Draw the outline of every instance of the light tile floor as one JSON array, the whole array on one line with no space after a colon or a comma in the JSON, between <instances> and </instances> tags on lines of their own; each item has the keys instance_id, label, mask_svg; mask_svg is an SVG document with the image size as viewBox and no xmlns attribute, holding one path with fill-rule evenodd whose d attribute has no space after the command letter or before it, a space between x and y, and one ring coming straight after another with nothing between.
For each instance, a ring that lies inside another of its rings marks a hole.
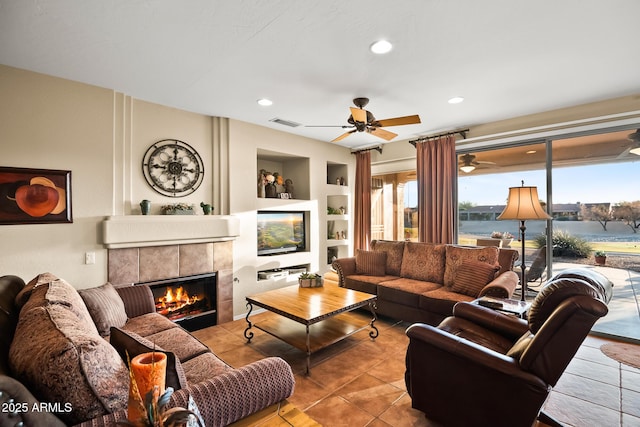
<instances>
[{"instance_id":1,"label":"light tile floor","mask_svg":"<svg viewBox=\"0 0 640 427\"><path fill-rule=\"evenodd\" d=\"M324 426L375 427L434 426L422 413L411 408L411 401L404 384L404 358L408 341L404 332L408 324L383 318L377 323L382 334L373 342L368 338L367 331L363 331L313 355L311 376L304 376L305 354L266 334L254 329L255 336L251 344L246 344L243 334L247 322L239 320L193 333L232 366L241 366L267 356L281 356L290 363L296 376L296 389L289 401ZM620 363L604 355L599 347L605 343L620 340L636 343L640 352L640 273L614 268L583 265L579 267L594 268L614 281L614 297L609 304L609 314L595 325L593 332L585 341L550 395L544 408L548 413L568 426L584 427L601 426L640 426L640 370ZM554 264L554 272L576 266L571 264ZM274 315L266 312L251 316L253 320Z\"/></svg>"}]
</instances>

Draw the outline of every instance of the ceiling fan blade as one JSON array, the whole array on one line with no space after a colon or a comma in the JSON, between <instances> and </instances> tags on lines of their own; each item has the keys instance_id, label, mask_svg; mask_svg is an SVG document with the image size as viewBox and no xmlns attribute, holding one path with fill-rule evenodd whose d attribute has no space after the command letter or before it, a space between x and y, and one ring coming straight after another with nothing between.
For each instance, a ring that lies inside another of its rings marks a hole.
<instances>
[{"instance_id":1,"label":"ceiling fan blade","mask_svg":"<svg viewBox=\"0 0 640 427\"><path fill-rule=\"evenodd\" d=\"M367 132L371 133L371 134L386 140L389 141L396 137L398 135L394 133L387 131L383 129L374 127L367 128Z\"/></svg>"},{"instance_id":2,"label":"ceiling fan blade","mask_svg":"<svg viewBox=\"0 0 640 427\"><path fill-rule=\"evenodd\" d=\"M305 125L305 127L333 127L344 128L344 129L348 128L352 128L355 126L351 125Z\"/></svg>"},{"instance_id":3,"label":"ceiling fan blade","mask_svg":"<svg viewBox=\"0 0 640 427\"><path fill-rule=\"evenodd\" d=\"M363 109L358 108L350 107L351 113L354 120L358 122L367 123L367 111Z\"/></svg>"},{"instance_id":4,"label":"ceiling fan blade","mask_svg":"<svg viewBox=\"0 0 640 427\"><path fill-rule=\"evenodd\" d=\"M381 127L396 126L400 125L417 124L421 122L419 115L412 115L408 116L386 119L376 121Z\"/></svg>"},{"instance_id":5,"label":"ceiling fan blade","mask_svg":"<svg viewBox=\"0 0 640 427\"><path fill-rule=\"evenodd\" d=\"M347 137L351 134L356 132L357 130L354 129L354 130L347 132L339 136L330 142L337 142L341 140L346 138Z\"/></svg>"}]
</instances>

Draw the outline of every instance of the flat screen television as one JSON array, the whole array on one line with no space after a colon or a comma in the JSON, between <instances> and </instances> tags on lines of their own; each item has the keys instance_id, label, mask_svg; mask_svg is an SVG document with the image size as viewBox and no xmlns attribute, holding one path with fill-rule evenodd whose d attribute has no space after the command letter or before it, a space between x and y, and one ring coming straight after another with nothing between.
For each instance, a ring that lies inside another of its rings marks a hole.
<instances>
[{"instance_id":1,"label":"flat screen television","mask_svg":"<svg viewBox=\"0 0 640 427\"><path fill-rule=\"evenodd\" d=\"M298 211L257 211L257 239L258 255L272 255L305 250L306 238L305 216L304 212Z\"/></svg>"}]
</instances>

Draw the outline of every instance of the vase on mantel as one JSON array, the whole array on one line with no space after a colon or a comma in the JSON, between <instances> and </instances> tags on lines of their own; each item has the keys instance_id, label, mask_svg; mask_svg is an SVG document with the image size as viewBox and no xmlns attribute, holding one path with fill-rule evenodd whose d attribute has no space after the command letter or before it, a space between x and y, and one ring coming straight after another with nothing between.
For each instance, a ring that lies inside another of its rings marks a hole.
<instances>
[{"instance_id":1,"label":"vase on mantel","mask_svg":"<svg viewBox=\"0 0 640 427\"><path fill-rule=\"evenodd\" d=\"M150 211L151 203L149 200L145 199L140 202L141 211L142 215L148 215Z\"/></svg>"}]
</instances>

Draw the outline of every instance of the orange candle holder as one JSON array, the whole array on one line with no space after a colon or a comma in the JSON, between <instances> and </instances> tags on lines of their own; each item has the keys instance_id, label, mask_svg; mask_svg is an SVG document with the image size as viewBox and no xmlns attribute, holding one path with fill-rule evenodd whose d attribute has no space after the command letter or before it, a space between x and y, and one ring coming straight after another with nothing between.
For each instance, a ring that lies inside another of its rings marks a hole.
<instances>
[{"instance_id":1,"label":"orange candle holder","mask_svg":"<svg viewBox=\"0 0 640 427\"><path fill-rule=\"evenodd\" d=\"M144 405L137 404L137 402L144 402L145 397L149 391L153 391L156 386L158 387L158 395L153 397L156 399L165 392L165 385L167 358L166 354L161 352L141 353L130 360L130 368L132 376L135 380L139 397L136 394L132 382L130 385L129 395L128 418L132 423L137 423L141 419L146 418L145 413Z\"/></svg>"}]
</instances>

